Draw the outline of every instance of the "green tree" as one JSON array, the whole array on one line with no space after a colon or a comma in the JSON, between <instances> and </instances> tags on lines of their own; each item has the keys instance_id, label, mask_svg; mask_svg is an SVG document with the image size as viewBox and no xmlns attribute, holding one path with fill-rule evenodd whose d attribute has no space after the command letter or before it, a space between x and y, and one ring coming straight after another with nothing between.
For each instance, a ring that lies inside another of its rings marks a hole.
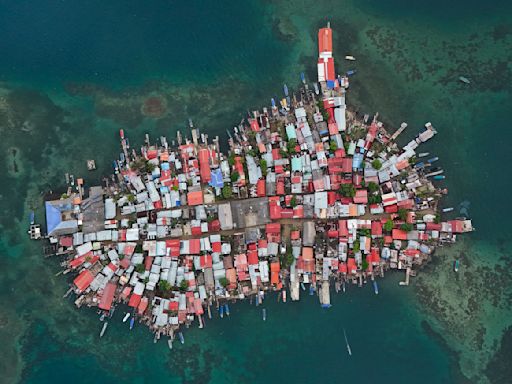
<instances>
[{"instance_id":1,"label":"green tree","mask_svg":"<svg viewBox=\"0 0 512 384\"><path fill-rule=\"evenodd\" d=\"M284 149L282 147L279 151L280 154L283 158L288 156L288 152Z\"/></svg>"},{"instance_id":2,"label":"green tree","mask_svg":"<svg viewBox=\"0 0 512 384\"><path fill-rule=\"evenodd\" d=\"M219 283L220 283L222 287L226 288L228 286L229 282L227 278L226 277L222 277L219 279Z\"/></svg>"},{"instance_id":3,"label":"green tree","mask_svg":"<svg viewBox=\"0 0 512 384\"><path fill-rule=\"evenodd\" d=\"M400 226L401 229L407 232L409 232L413 230L413 225L409 223L405 223Z\"/></svg>"},{"instance_id":4,"label":"green tree","mask_svg":"<svg viewBox=\"0 0 512 384\"><path fill-rule=\"evenodd\" d=\"M231 174L231 182L237 182L239 180L240 176L238 172L237 171L233 171Z\"/></svg>"},{"instance_id":5,"label":"green tree","mask_svg":"<svg viewBox=\"0 0 512 384\"><path fill-rule=\"evenodd\" d=\"M436 214L434 219L434 223L437 224L439 224L441 222L441 218L439 214Z\"/></svg>"},{"instance_id":6,"label":"green tree","mask_svg":"<svg viewBox=\"0 0 512 384\"><path fill-rule=\"evenodd\" d=\"M407 218L408 211L406 209L402 208L401 207L398 211L398 215L400 219L400 220L405 221Z\"/></svg>"},{"instance_id":7,"label":"green tree","mask_svg":"<svg viewBox=\"0 0 512 384\"><path fill-rule=\"evenodd\" d=\"M333 141L330 141L329 148L330 148L330 152L333 152L337 150L338 148L337 144Z\"/></svg>"},{"instance_id":8,"label":"green tree","mask_svg":"<svg viewBox=\"0 0 512 384\"><path fill-rule=\"evenodd\" d=\"M225 185L222 189L222 196L226 199L228 199L232 197L233 193L231 185Z\"/></svg>"},{"instance_id":9,"label":"green tree","mask_svg":"<svg viewBox=\"0 0 512 384\"><path fill-rule=\"evenodd\" d=\"M382 168L382 164L380 160L378 159L374 159L371 163L373 168L376 170L380 170Z\"/></svg>"},{"instance_id":10,"label":"green tree","mask_svg":"<svg viewBox=\"0 0 512 384\"><path fill-rule=\"evenodd\" d=\"M230 153L228 157L228 162L230 166L234 166L235 162L235 155L234 153Z\"/></svg>"},{"instance_id":11,"label":"green tree","mask_svg":"<svg viewBox=\"0 0 512 384\"><path fill-rule=\"evenodd\" d=\"M144 264L140 263L142 264L137 264L135 267L135 271L140 274L141 274L145 272L145 268Z\"/></svg>"},{"instance_id":12,"label":"green tree","mask_svg":"<svg viewBox=\"0 0 512 384\"><path fill-rule=\"evenodd\" d=\"M353 249L354 253L356 253L360 251L360 242L358 238L356 238L355 242L353 244Z\"/></svg>"},{"instance_id":13,"label":"green tree","mask_svg":"<svg viewBox=\"0 0 512 384\"><path fill-rule=\"evenodd\" d=\"M347 197L354 197L356 193L356 192L355 188L353 184L341 184L338 191L342 196Z\"/></svg>"},{"instance_id":14,"label":"green tree","mask_svg":"<svg viewBox=\"0 0 512 384\"><path fill-rule=\"evenodd\" d=\"M379 185L374 182L369 182L367 187L369 192L372 194L378 191L379 189Z\"/></svg>"},{"instance_id":15,"label":"green tree","mask_svg":"<svg viewBox=\"0 0 512 384\"><path fill-rule=\"evenodd\" d=\"M383 229L387 232L391 232L394 226L394 222L390 219L386 221L383 227Z\"/></svg>"},{"instance_id":16,"label":"green tree","mask_svg":"<svg viewBox=\"0 0 512 384\"><path fill-rule=\"evenodd\" d=\"M263 177L264 175L264 178L267 174L268 167L267 162L265 159L261 159L260 161L260 165Z\"/></svg>"},{"instance_id":17,"label":"green tree","mask_svg":"<svg viewBox=\"0 0 512 384\"><path fill-rule=\"evenodd\" d=\"M288 152L291 154L295 154L296 152L295 148L297 144L297 140L293 138L288 141L287 146Z\"/></svg>"},{"instance_id":18,"label":"green tree","mask_svg":"<svg viewBox=\"0 0 512 384\"><path fill-rule=\"evenodd\" d=\"M361 269L364 271L368 269L369 265L368 260L367 262L366 257L362 262Z\"/></svg>"},{"instance_id":19,"label":"green tree","mask_svg":"<svg viewBox=\"0 0 512 384\"><path fill-rule=\"evenodd\" d=\"M128 194L127 197L128 202L132 203L135 202L136 197L134 197L136 196L132 194Z\"/></svg>"},{"instance_id":20,"label":"green tree","mask_svg":"<svg viewBox=\"0 0 512 384\"><path fill-rule=\"evenodd\" d=\"M147 173L152 173L155 169L156 168L155 164L154 164L150 162L146 162L145 166L144 168Z\"/></svg>"},{"instance_id":21,"label":"green tree","mask_svg":"<svg viewBox=\"0 0 512 384\"><path fill-rule=\"evenodd\" d=\"M285 254L280 254L279 257L281 268L284 269L288 270L293 263L294 259L291 248L290 246Z\"/></svg>"},{"instance_id":22,"label":"green tree","mask_svg":"<svg viewBox=\"0 0 512 384\"><path fill-rule=\"evenodd\" d=\"M164 292L166 292L170 291L172 287L171 286L169 282L165 280L161 280L158 284L160 290Z\"/></svg>"},{"instance_id":23,"label":"green tree","mask_svg":"<svg viewBox=\"0 0 512 384\"><path fill-rule=\"evenodd\" d=\"M187 280L183 279L180 283L179 287L180 291L184 291L183 292L187 290L189 286L189 282Z\"/></svg>"},{"instance_id":24,"label":"green tree","mask_svg":"<svg viewBox=\"0 0 512 384\"><path fill-rule=\"evenodd\" d=\"M290 206L292 207L296 207L297 205L297 200L296 196L293 196L290 201Z\"/></svg>"}]
</instances>

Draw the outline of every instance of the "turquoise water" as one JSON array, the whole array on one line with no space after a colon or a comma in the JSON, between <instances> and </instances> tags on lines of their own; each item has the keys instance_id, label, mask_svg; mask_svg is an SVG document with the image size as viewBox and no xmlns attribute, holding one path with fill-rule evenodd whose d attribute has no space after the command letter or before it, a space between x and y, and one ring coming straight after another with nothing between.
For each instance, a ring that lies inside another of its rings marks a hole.
<instances>
[{"instance_id":1,"label":"turquoise water","mask_svg":"<svg viewBox=\"0 0 512 384\"><path fill-rule=\"evenodd\" d=\"M0 371L4 382L44 383L51 382L222 383L347 381L393 383L505 382L511 371L505 362L511 337L501 338L510 324L511 273L508 194L512 181L508 175L512 73L512 6L509 2L368 0L339 2L322 0L295 3L264 1L180 2L176 1L128 2L0 2L0 133L2 189L0 195L0 338L1 348ZM208 321L205 329L191 328L185 332L186 344L169 351L165 342L153 344L151 334L140 326L129 332L119 310L100 343L98 336L100 325L93 310L75 310L71 300L61 299L66 290L66 277L58 276L58 260L42 259L40 243L30 243L25 237L28 211L33 207L39 220L43 219L41 192L64 186L64 172L83 175L90 186L110 172L111 159L118 150L118 128L124 128L132 143L142 143L144 133L173 135L191 117L204 132L221 135L251 109L269 104L269 98L280 94L283 82L295 89L301 70L314 80L317 28L330 19L335 32L335 55L339 70L357 69L347 101L364 114L379 111L384 122L394 127L407 120L409 127L400 140L406 142L429 120L440 132L425 149L439 156L450 193L444 205L456 207L466 199L477 230L455 248L439 250L433 261L408 288L398 286L401 275L390 274L380 286L380 294L375 296L370 287L354 289L333 298L334 307L322 311L315 297L303 296L299 303L277 303L275 297L267 298L268 320L262 322L259 310L245 302L231 306L231 317ZM139 111L144 99L155 94L167 100L168 113L159 120L145 118ZM450 267L455 255L463 260L460 274L453 276ZM341 328L346 327L354 355L347 356ZM85 159L96 158L98 171L87 173ZM461 74L473 80L469 87L456 80ZM347 53L358 57L354 64L341 60Z\"/></svg>"}]
</instances>

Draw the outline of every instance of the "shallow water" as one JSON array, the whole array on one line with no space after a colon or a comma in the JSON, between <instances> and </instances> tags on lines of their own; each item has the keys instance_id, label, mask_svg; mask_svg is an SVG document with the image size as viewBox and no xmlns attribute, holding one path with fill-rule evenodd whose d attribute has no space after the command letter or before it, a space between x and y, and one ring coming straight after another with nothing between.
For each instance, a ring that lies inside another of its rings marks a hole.
<instances>
[{"instance_id":1,"label":"shallow water","mask_svg":"<svg viewBox=\"0 0 512 384\"><path fill-rule=\"evenodd\" d=\"M362 382L460 382L465 374L473 382L503 382L510 368L502 363L507 345L492 360L504 330L510 325L510 238L506 219L510 214L507 192L512 185L506 169L510 162L508 118L511 100L512 11L509 2L418 2L364 0L360 1L243 2L227 1L213 3L156 1L149 5L112 1L106 6L97 0L84 4L33 2L0 3L0 53L0 121L2 164L0 267L0 339L2 354L0 369L5 382L255 382L305 382L358 380ZM259 310L246 303L231 306L231 317L209 321L205 330L187 329L186 344L169 351L165 342L153 344L151 335L140 326L129 333L118 311L101 343L97 335L101 326L92 310L75 310L71 300L63 300L67 278L55 276L59 261L43 259L39 243L29 243L25 236L29 208L35 208L38 220L43 220L41 192L63 186L65 171L84 176L90 186L110 171L111 161L118 149L118 129L123 127L133 143L142 143L145 132L170 135L185 128L189 116L209 135L224 135L225 129L237 124L247 110L269 104L270 97L281 94L282 82L296 88L301 70L314 80L317 28L330 19L335 32L335 57L340 71L356 68L347 102L364 113L378 111L385 122L395 127L405 120L410 124L400 141L406 142L429 120L440 133L424 149L439 157L450 193L444 205L456 206L466 199L477 230L455 248L439 250L434 261L409 288L398 287L399 275L389 274L376 297L369 286L335 297L331 309L322 311L316 299L305 295L299 303L277 304L274 297L267 298L268 320L262 323ZM139 110L145 98L155 95L167 98L168 114L159 120L144 118ZM346 327L354 355L347 357L341 328ZM454 277L450 267L455 256L462 258L461 273ZM95 158L99 170L88 174L85 159ZM473 81L468 87L457 80L462 74ZM341 60L347 53L357 57L355 64Z\"/></svg>"}]
</instances>

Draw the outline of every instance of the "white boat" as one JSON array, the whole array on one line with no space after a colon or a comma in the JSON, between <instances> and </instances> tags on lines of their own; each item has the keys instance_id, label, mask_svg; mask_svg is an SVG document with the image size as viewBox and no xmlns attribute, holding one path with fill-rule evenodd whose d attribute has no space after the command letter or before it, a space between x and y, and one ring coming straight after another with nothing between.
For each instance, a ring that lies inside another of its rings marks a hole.
<instances>
[{"instance_id":1,"label":"white boat","mask_svg":"<svg viewBox=\"0 0 512 384\"><path fill-rule=\"evenodd\" d=\"M184 337L182 333L183 332L179 332L178 334L181 344L184 344L185 342Z\"/></svg>"},{"instance_id":2,"label":"white boat","mask_svg":"<svg viewBox=\"0 0 512 384\"><path fill-rule=\"evenodd\" d=\"M266 321L266 310L264 307L262 310L262 315L263 321Z\"/></svg>"},{"instance_id":3,"label":"white boat","mask_svg":"<svg viewBox=\"0 0 512 384\"><path fill-rule=\"evenodd\" d=\"M108 324L108 322L105 322L103 325L103 326L100 333L100 338L103 337L104 334L107 328Z\"/></svg>"},{"instance_id":4,"label":"white boat","mask_svg":"<svg viewBox=\"0 0 512 384\"><path fill-rule=\"evenodd\" d=\"M351 61L355 61L356 59L355 57L351 55L347 55L346 57L345 55L345 59Z\"/></svg>"},{"instance_id":5,"label":"white boat","mask_svg":"<svg viewBox=\"0 0 512 384\"><path fill-rule=\"evenodd\" d=\"M455 209L452 207L448 207L450 208L446 208L442 209L443 214L444 213L453 211Z\"/></svg>"},{"instance_id":6,"label":"white boat","mask_svg":"<svg viewBox=\"0 0 512 384\"><path fill-rule=\"evenodd\" d=\"M350 356L352 355L352 353L350 345L349 345L345 329L343 327L343 331L346 344L347 351Z\"/></svg>"},{"instance_id":7,"label":"white boat","mask_svg":"<svg viewBox=\"0 0 512 384\"><path fill-rule=\"evenodd\" d=\"M122 321L123 321L123 323L127 321L130 316L130 313L126 313Z\"/></svg>"},{"instance_id":8,"label":"white boat","mask_svg":"<svg viewBox=\"0 0 512 384\"><path fill-rule=\"evenodd\" d=\"M284 303L286 303L287 295L285 290L283 290L282 293L282 298Z\"/></svg>"},{"instance_id":9,"label":"white boat","mask_svg":"<svg viewBox=\"0 0 512 384\"><path fill-rule=\"evenodd\" d=\"M168 346L171 351L173 348L173 342L172 338L169 338L168 341Z\"/></svg>"},{"instance_id":10,"label":"white boat","mask_svg":"<svg viewBox=\"0 0 512 384\"><path fill-rule=\"evenodd\" d=\"M425 157L429 155L429 152L422 152L424 153L419 153L418 156L420 158Z\"/></svg>"},{"instance_id":11,"label":"white boat","mask_svg":"<svg viewBox=\"0 0 512 384\"><path fill-rule=\"evenodd\" d=\"M319 94L319 89L317 83L314 83L314 88L316 96L317 95Z\"/></svg>"},{"instance_id":12,"label":"white boat","mask_svg":"<svg viewBox=\"0 0 512 384\"><path fill-rule=\"evenodd\" d=\"M461 76L460 75L459 80L462 82L466 84L470 84L472 82L469 79L463 76Z\"/></svg>"}]
</instances>

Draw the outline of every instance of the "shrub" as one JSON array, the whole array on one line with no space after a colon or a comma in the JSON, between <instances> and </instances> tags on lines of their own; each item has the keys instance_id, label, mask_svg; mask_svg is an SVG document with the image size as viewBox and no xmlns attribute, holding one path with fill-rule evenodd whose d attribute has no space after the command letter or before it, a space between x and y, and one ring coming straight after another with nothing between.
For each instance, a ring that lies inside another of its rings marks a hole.
<instances>
[{"instance_id":1,"label":"shrub","mask_svg":"<svg viewBox=\"0 0 512 384\"><path fill-rule=\"evenodd\" d=\"M371 163L373 168L377 170L380 170L382 168L382 164L380 160L378 159L374 159Z\"/></svg>"}]
</instances>

